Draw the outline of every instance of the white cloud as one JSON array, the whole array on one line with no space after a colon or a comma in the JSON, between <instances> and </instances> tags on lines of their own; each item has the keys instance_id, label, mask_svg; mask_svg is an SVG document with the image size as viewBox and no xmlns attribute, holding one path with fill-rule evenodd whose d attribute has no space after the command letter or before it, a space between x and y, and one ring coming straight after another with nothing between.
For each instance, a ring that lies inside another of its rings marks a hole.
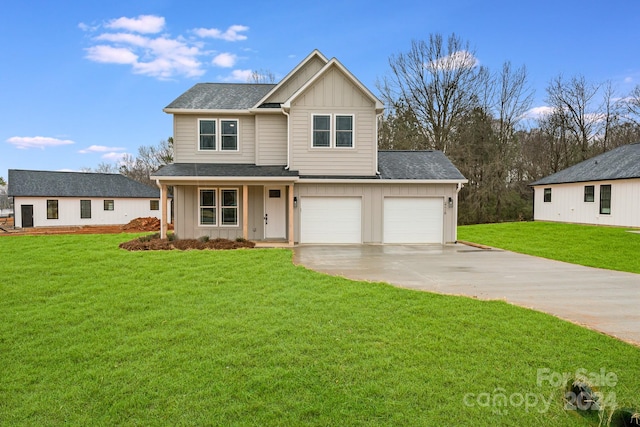
<instances>
[{"instance_id":1,"label":"white cloud","mask_svg":"<svg viewBox=\"0 0 640 427\"><path fill-rule=\"evenodd\" d=\"M97 45L86 49L87 53L86 58L96 62L122 64L136 64L139 57L128 48L121 48L104 45Z\"/></svg>"},{"instance_id":2,"label":"white cloud","mask_svg":"<svg viewBox=\"0 0 640 427\"><path fill-rule=\"evenodd\" d=\"M553 112L553 108L549 106L538 106L540 107L535 107L528 110L523 116L523 118L527 119L536 120L541 118L552 113Z\"/></svg>"},{"instance_id":3,"label":"white cloud","mask_svg":"<svg viewBox=\"0 0 640 427\"><path fill-rule=\"evenodd\" d=\"M633 83L634 80L633 77L627 77L624 79L624 83Z\"/></svg>"},{"instance_id":4,"label":"white cloud","mask_svg":"<svg viewBox=\"0 0 640 427\"><path fill-rule=\"evenodd\" d=\"M144 47L148 45L150 39L148 37L142 36L136 34L124 33L105 33L96 37L96 40L105 41L122 44L127 44L135 46Z\"/></svg>"},{"instance_id":5,"label":"white cloud","mask_svg":"<svg viewBox=\"0 0 640 427\"><path fill-rule=\"evenodd\" d=\"M223 78L224 81L229 82L233 81L242 82L247 82L251 76L253 72L252 70L248 69L244 70L240 69L235 69L237 70L233 70L229 76Z\"/></svg>"},{"instance_id":6,"label":"white cloud","mask_svg":"<svg viewBox=\"0 0 640 427\"><path fill-rule=\"evenodd\" d=\"M19 149L23 149L38 148L43 149L47 147L54 147L64 145L74 144L74 141L70 140L64 140L56 138L48 137L37 136L33 137L20 137L16 136L8 139L5 141L15 146Z\"/></svg>"},{"instance_id":7,"label":"white cloud","mask_svg":"<svg viewBox=\"0 0 640 427\"><path fill-rule=\"evenodd\" d=\"M213 58L212 64L219 67L229 68L234 66L237 60L237 56L233 54L229 53L222 53Z\"/></svg>"},{"instance_id":8,"label":"white cloud","mask_svg":"<svg viewBox=\"0 0 640 427\"><path fill-rule=\"evenodd\" d=\"M119 152L110 152L101 156L102 159L118 162L121 162L126 155L127 157L127 153Z\"/></svg>"},{"instance_id":9,"label":"white cloud","mask_svg":"<svg viewBox=\"0 0 640 427\"><path fill-rule=\"evenodd\" d=\"M124 151L125 149L126 148L118 147L112 147L97 145L91 145L91 146L85 149L84 149L77 151L82 154L95 153L105 152L118 151Z\"/></svg>"},{"instance_id":10,"label":"white cloud","mask_svg":"<svg viewBox=\"0 0 640 427\"><path fill-rule=\"evenodd\" d=\"M195 34L203 38L211 38L220 39L228 41L239 41L246 40L247 36L243 34L238 34L241 32L245 32L249 30L249 26L237 25L231 25L226 31L222 32L221 30L214 28L207 29L205 28L199 28L194 30Z\"/></svg>"},{"instance_id":11,"label":"white cloud","mask_svg":"<svg viewBox=\"0 0 640 427\"><path fill-rule=\"evenodd\" d=\"M141 15L136 18L131 18L123 17L109 21L105 26L111 29L120 29L145 34L152 34L161 32L165 25L165 18L163 17L152 15Z\"/></svg>"},{"instance_id":12,"label":"white cloud","mask_svg":"<svg viewBox=\"0 0 640 427\"><path fill-rule=\"evenodd\" d=\"M447 71L463 68L472 68L479 65L479 60L470 52L462 50L453 53L453 54L437 59L429 63L425 64L425 68Z\"/></svg>"}]
</instances>

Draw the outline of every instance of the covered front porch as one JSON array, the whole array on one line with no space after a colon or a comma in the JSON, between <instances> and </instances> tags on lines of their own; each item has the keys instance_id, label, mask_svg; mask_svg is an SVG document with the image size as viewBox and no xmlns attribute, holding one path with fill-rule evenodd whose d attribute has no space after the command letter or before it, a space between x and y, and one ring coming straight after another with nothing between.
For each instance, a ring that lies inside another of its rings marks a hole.
<instances>
[{"instance_id":1,"label":"covered front porch","mask_svg":"<svg viewBox=\"0 0 640 427\"><path fill-rule=\"evenodd\" d=\"M178 238L197 238L201 237L234 239L241 238L258 242L276 242L294 245L294 184L291 179L283 180L238 181L234 180L207 179L195 181L157 180L161 190L162 206L167 206L164 201L167 197L169 186L173 187L174 207L174 232ZM168 215L165 209L161 214L161 234L164 239L167 233Z\"/></svg>"}]
</instances>

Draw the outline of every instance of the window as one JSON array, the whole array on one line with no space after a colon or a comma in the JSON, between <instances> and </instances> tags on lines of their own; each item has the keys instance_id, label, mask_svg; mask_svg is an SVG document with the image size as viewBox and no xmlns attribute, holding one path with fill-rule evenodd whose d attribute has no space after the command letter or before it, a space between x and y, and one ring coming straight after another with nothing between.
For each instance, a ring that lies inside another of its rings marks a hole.
<instances>
[{"instance_id":1,"label":"window","mask_svg":"<svg viewBox=\"0 0 640 427\"><path fill-rule=\"evenodd\" d=\"M91 201L89 200L80 200L80 217L84 219L87 219L91 218Z\"/></svg>"},{"instance_id":2,"label":"window","mask_svg":"<svg viewBox=\"0 0 640 427\"><path fill-rule=\"evenodd\" d=\"M150 200L150 210L159 210L159 200Z\"/></svg>"},{"instance_id":3,"label":"window","mask_svg":"<svg viewBox=\"0 0 640 427\"><path fill-rule=\"evenodd\" d=\"M313 115L313 147L330 147L330 139L331 129L330 124L331 120L331 116L327 115Z\"/></svg>"},{"instance_id":4,"label":"window","mask_svg":"<svg viewBox=\"0 0 640 427\"><path fill-rule=\"evenodd\" d=\"M584 202L594 202L594 187L593 185L589 185L584 187Z\"/></svg>"},{"instance_id":5,"label":"window","mask_svg":"<svg viewBox=\"0 0 640 427\"><path fill-rule=\"evenodd\" d=\"M199 149L214 151L218 150L223 151L238 151L239 144L238 139L238 120L232 119L199 119Z\"/></svg>"},{"instance_id":6,"label":"window","mask_svg":"<svg viewBox=\"0 0 640 427\"><path fill-rule=\"evenodd\" d=\"M221 120L222 138L221 146L221 150L226 151L238 151L238 134L237 130L238 126L237 120Z\"/></svg>"},{"instance_id":7,"label":"window","mask_svg":"<svg viewBox=\"0 0 640 427\"><path fill-rule=\"evenodd\" d=\"M217 219L216 210L217 205L216 202L216 189L201 189L200 192L200 225L216 225L216 217Z\"/></svg>"},{"instance_id":8,"label":"window","mask_svg":"<svg viewBox=\"0 0 640 427\"><path fill-rule=\"evenodd\" d=\"M199 205L200 225L215 226L219 224L221 226L238 226L238 189L201 189ZM218 202L218 194L220 198Z\"/></svg>"},{"instance_id":9,"label":"window","mask_svg":"<svg viewBox=\"0 0 640 427\"><path fill-rule=\"evenodd\" d=\"M221 225L238 225L238 190L234 189L221 189Z\"/></svg>"},{"instance_id":10,"label":"window","mask_svg":"<svg viewBox=\"0 0 640 427\"><path fill-rule=\"evenodd\" d=\"M335 122L336 120L336 127L335 146L342 148L353 148L353 116L336 115Z\"/></svg>"},{"instance_id":11,"label":"window","mask_svg":"<svg viewBox=\"0 0 640 427\"><path fill-rule=\"evenodd\" d=\"M47 219L58 219L58 200L47 200Z\"/></svg>"},{"instance_id":12,"label":"window","mask_svg":"<svg viewBox=\"0 0 640 427\"><path fill-rule=\"evenodd\" d=\"M281 190L277 189L269 189L269 198L280 198L281 196Z\"/></svg>"},{"instance_id":13,"label":"window","mask_svg":"<svg viewBox=\"0 0 640 427\"><path fill-rule=\"evenodd\" d=\"M114 200L104 200L104 210L107 211L113 211L114 209Z\"/></svg>"},{"instance_id":14,"label":"window","mask_svg":"<svg viewBox=\"0 0 640 427\"><path fill-rule=\"evenodd\" d=\"M199 125L200 140L199 144L200 150L216 150L216 120L200 120Z\"/></svg>"},{"instance_id":15,"label":"window","mask_svg":"<svg viewBox=\"0 0 640 427\"><path fill-rule=\"evenodd\" d=\"M551 202L551 188L545 188L544 191L544 202Z\"/></svg>"},{"instance_id":16,"label":"window","mask_svg":"<svg viewBox=\"0 0 640 427\"><path fill-rule=\"evenodd\" d=\"M600 214L611 214L611 185L600 185Z\"/></svg>"}]
</instances>

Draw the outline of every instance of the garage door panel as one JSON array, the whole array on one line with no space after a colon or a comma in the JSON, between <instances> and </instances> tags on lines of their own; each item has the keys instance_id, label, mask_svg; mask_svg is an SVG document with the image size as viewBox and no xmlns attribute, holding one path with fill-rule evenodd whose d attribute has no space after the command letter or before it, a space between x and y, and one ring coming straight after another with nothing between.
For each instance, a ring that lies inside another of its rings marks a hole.
<instances>
[{"instance_id":1,"label":"garage door panel","mask_svg":"<svg viewBox=\"0 0 640 427\"><path fill-rule=\"evenodd\" d=\"M443 243L443 198L396 198L388 197L384 199L383 243Z\"/></svg>"},{"instance_id":2,"label":"garage door panel","mask_svg":"<svg viewBox=\"0 0 640 427\"><path fill-rule=\"evenodd\" d=\"M301 234L300 239L301 243L362 243L361 232L362 225L361 204L361 198L347 197L302 197L301 202Z\"/></svg>"}]
</instances>

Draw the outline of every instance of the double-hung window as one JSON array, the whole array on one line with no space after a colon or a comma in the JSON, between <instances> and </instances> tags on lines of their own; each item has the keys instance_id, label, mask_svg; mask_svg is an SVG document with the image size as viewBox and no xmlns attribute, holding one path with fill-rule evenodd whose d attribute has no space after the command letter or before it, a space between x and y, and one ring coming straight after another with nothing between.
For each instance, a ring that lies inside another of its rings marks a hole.
<instances>
[{"instance_id":1,"label":"double-hung window","mask_svg":"<svg viewBox=\"0 0 640 427\"><path fill-rule=\"evenodd\" d=\"M611 214L611 185L600 185L600 214Z\"/></svg>"},{"instance_id":2,"label":"double-hung window","mask_svg":"<svg viewBox=\"0 0 640 427\"><path fill-rule=\"evenodd\" d=\"M58 210L58 200L47 200L47 219L59 219Z\"/></svg>"},{"instance_id":3,"label":"double-hung window","mask_svg":"<svg viewBox=\"0 0 640 427\"><path fill-rule=\"evenodd\" d=\"M588 185L584 187L584 202L594 202L594 193L595 195L594 189L594 185Z\"/></svg>"},{"instance_id":4,"label":"double-hung window","mask_svg":"<svg viewBox=\"0 0 640 427\"><path fill-rule=\"evenodd\" d=\"M199 221L200 225L213 226L238 226L238 189L225 189L209 188L199 190Z\"/></svg>"},{"instance_id":5,"label":"double-hung window","mask_svg":"<svg viewBox=\"0 0 640 427\"><path fill-rule=\"evenodd\" d=\"M353 148L354 144L354 115L346 115L314 114L312 117L312 147L317 148Z\"/></svg>"},{"instance_id":6,"label":"double-hung window","mask_svg":"<svg viewBox=\"0 0 640 427\"><path fill-rule=\"evenodd\" d=\"M543 201L546 202L551 202L552 189L550 188L544 188L544 196Z\"/></svg>"},{"instance_id":7,"label":"double-hung window","mask_svg":"<svg viewBox=\"0 0 640 427\"><path fill-rule=\"evenodd\" d=\"M90 219L91 217L91 200L80 200L80 217L83 219Z\"/></svg>"},{"instance_id":8,"label":"double-hung window","mask_svg":"<svg viewBox=\"0 0 640 427\"><path fill-rule=\"evenodd\" d=\"M239 144L238 137L238 120L234 119L199 119L198 123L199 139L199 150L204 151L238 151Z\"/></svg>"}]
</instances>

